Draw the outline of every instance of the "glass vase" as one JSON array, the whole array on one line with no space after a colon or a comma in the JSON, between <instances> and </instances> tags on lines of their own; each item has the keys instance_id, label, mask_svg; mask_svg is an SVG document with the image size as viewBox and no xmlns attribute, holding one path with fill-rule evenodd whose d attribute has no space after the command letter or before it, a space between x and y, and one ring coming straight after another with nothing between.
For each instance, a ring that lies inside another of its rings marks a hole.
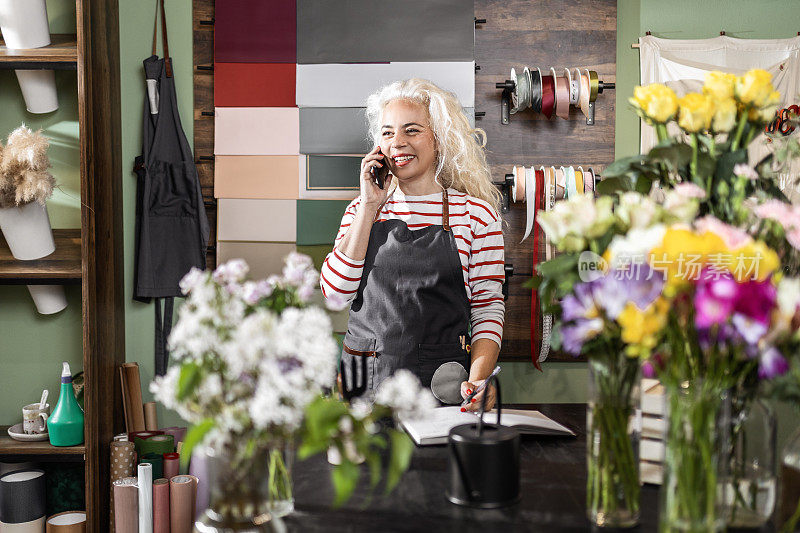
<instances>
[{"instance_id":1,"label":"glass vase","mask_svg":"<svg viewBox=\"0 0 800 533\"><path fill-rule=\"evenodd\" d=\"M781 527L780 531L795 532L800 526L800 428L798 428L784 447L782 451L781 468L781 497L780 514L778 522Z\"/></svg>"},{"instance_id":2,"label":"glass vase","mask_svg":"<svg viewBox=\"0 0 800 533\"><path fill-rule=\"evenodd\" d=\"M718 480L721 468L727 468L730 419L730 402L727 392L712 384L698 380L667 388L666 428L663 483L661 488L660 532L705 533L721 531L725 528L726 510L724 500L718 492Z\"/></svg>"},{"instance_id":3,"label":"glass vase","mask_svg":"<svg viewBox=\"0 0 800 533\"><path fill-rule=\"evenodd\" d=\"M294 451L290 441L280 441L267 446L256 446L254 450L246 447L218 450L205 448L208 481L210 492L209 506L194 525L198 532L229 532L272 531L281 530L282 522L279 518L294 511L291 472Z\"/></svg>"},{"instance_id":4,"label":"glass vase","mask_svg":"<svg viewBox=\"0 0 800 533\"><path fill-rule=\"evenodd\" d=\"M619 354L589 355L589 399L587 413L587 516L593 524L600 527L632 527L638 524L640 504L639 461L639 432L640 370L639 360Z\"/></svg>"},{"instance_id":5,"label":"glass vase","mask_svg":"<svg viewBox=\"0 0 800 533\"><path fill-rule=\"evenodd\" d=\"M767 523L771 517L775 507L776 495L776 421L772 409L757 397L732 398L730 434L730 461L721 481L727 513L727 526L738 528L758 528Z\"/></svg>"}]
</instances>

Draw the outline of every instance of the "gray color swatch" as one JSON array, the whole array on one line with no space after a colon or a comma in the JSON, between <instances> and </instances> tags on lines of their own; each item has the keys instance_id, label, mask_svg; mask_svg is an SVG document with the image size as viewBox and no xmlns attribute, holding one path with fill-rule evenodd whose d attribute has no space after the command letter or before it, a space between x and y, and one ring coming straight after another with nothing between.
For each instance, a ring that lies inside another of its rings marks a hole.
<instances>
[{"instance_id":1,"label":"gray color swatch","mask_svg":"<svg viewBox=\"0 0 800 533\"><path fill-rule=\"evenodd\" d=\"M373 148L372 141L367 139L367 121L365 115L365 108L299 108L299 120L300 154L365 154ZM474 108L464 108L470 122L474 127Z\"/></svg>"},{"instance_id":2,"label":"gray color swatch","mask_svg":"<svg viewBox=\"0 0 800 533\"><path fill-rule=\"evenodd\" d=\"M343 1L297 0L297 62L301 64L406 61L470 61L474 59L474 4L472 0L406 0L399 2L384 0L351 0Z\"/></svg>"},{"instance_id":3,"label":"gray color swatch","mask_svg":"<svg viewBox=\"0 0 800 533\"><path fill-rule=\"evenodd\" d=\"M329 190L348 189L359 190L359 181L361 157L353 156L329 156L313 155L308 158L307 168L306 185L307 190Z\"/></svg>"}]
</instances>

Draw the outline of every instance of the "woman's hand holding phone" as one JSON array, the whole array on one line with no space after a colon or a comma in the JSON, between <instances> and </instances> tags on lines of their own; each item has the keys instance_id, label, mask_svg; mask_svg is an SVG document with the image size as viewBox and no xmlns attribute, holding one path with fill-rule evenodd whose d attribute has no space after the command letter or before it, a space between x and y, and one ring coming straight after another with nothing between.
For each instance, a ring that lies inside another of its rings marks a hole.
<instances>
[{"instance_id":1,"label":"woman's hand holding phone","mask_svg":"<svg viewBox=\"0 0 800 533\"><path fill-rule=\"evenodd\" d=\"M373 208L376 212L387 198L389 189L389 182L388 175L384 181L383 188L378 187L375 181L372 170L373 168L377 171L385 168L388 164L378 145L373 150L366 154L361 163L361 173L360 188L362 203L366 207Z\"/></svg>"}]
</instances>

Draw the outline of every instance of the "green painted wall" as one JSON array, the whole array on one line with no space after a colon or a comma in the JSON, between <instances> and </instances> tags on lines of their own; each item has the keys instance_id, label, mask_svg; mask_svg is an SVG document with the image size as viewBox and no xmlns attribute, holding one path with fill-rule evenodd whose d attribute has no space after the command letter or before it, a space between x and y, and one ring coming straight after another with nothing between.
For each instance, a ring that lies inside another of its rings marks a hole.
<instances>
[{"instance_id":1,"label":"green painted wall","mask_svg":"<svg viewBox=\"0 0 800 533\"><path fill-rule=\"evenodd\" d=\"M80 290L77 286L67 287L68 307L56 315L44 316L37 313L25 286L0 286L0 362L3 370L0 374L0 425L10 425L21 421L21 406L38 401L43 388L49 388L51 406L55 405L60 385L61 361L68 361L75 372L82 369ZM42 129L45 136L51 139L48 154L58 186L47 206L53 228L80 228L80 194L78 140L77 79L75 71L56 71L55 76L60 109L48 114L33 114L26 111L16 75L11 70L0 70L0 140L5 144L7 135L23 123L34 130ZM74 33L76 25L75 4L73 0L49 0L47 5L51 33Z\"/></svg>"}]
</instances>

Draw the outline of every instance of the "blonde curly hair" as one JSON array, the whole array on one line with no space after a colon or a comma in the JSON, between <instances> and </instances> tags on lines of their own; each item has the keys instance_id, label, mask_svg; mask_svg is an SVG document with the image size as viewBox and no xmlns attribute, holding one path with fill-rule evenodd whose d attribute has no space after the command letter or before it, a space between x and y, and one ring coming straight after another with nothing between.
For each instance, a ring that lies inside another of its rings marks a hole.
<instances>
[{"instance_id":1,"label":"blonde curly hair","mask_svg":"<svg viewBox=\"0 0 800 533\"><path fill-rule=\"evenodd\" d=\"M435 178L440 185L446 188L451 188L487 202L499 213L501 195L492 182L491 175L485 156L486 134L484 130L471 127L460 103L454 93L444 90L428 80L417 78L411 78L386 85L368 97L366 114L369 125L369 138L375 145L379 144L381 129L381 115L386 105L391 101L402 100L418 103L426 109L434 134L438 154Z\"/></svg>"}]
</instances>

